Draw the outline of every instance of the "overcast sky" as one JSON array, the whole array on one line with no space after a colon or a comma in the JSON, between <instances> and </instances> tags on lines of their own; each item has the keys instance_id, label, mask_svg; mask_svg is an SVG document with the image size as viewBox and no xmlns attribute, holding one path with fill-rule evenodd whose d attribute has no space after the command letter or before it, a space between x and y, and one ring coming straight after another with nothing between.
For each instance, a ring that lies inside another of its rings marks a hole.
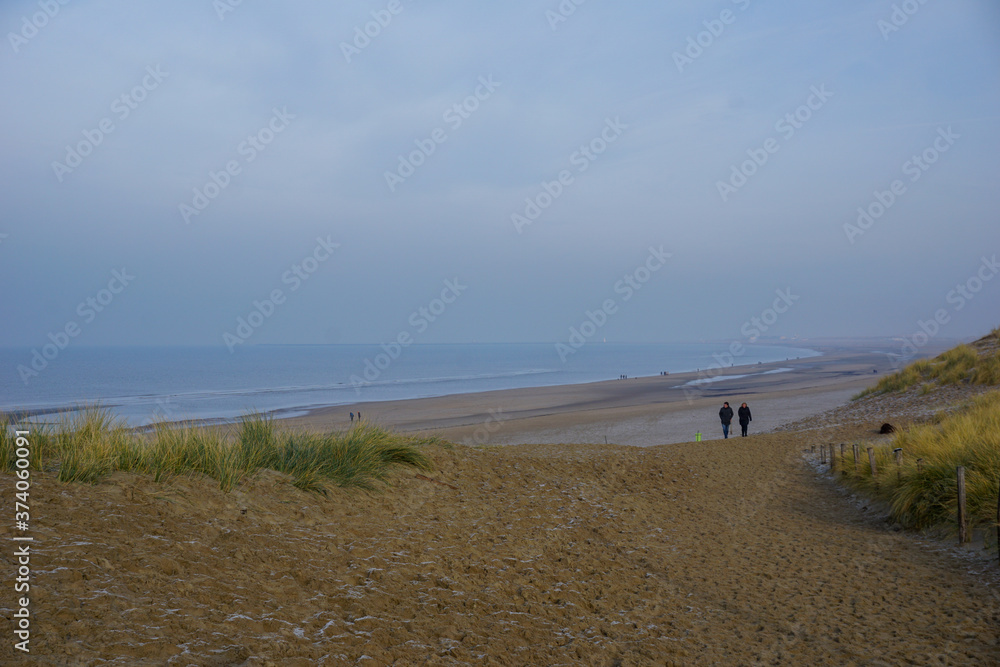
<instances>
[{"instance_id":1,"label":"overcast sky","mask_svg":"<svg viewBox=\"0 0 1000 667\"><path fill-rule=\"evenodd\" d=\"M71 324L79 344L224 344L227 332L251 343L379 343L407 334L418 342L561 341L591 316L608 342L742 339L762 316L769 336L905 336L938 314L941 337L981 336L1000 323L1000 224L1000 7L986 0L808 3L739 1L614 3L604 0L483 3L411 0L348 3L185 0L170 2L46 0L1 3L0 193L1 345L40 346Z\"/></svg>"}]
</instances>

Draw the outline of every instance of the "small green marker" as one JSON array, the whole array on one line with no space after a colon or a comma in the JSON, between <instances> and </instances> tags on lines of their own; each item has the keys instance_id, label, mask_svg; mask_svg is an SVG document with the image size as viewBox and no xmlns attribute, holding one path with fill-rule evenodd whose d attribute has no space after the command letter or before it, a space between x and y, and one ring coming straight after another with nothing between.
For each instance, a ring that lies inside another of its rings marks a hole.
<instances>
[{"instance_id":1,"label":"small green marker","mask_svg":"<svg viewBox=\"0 0 1000 667\"><path fill-rule=\"evenodd\" d=\"M696 432L695 436L695 440L696 442L700 442L702 439L702 433L700 432Z\"/></svg>"}]
</instances>

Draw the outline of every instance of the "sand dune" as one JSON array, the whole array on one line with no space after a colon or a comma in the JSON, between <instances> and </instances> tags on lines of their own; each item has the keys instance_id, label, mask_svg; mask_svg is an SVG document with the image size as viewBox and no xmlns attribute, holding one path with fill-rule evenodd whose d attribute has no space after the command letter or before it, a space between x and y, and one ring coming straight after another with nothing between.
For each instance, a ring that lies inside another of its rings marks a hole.
<instances>
[{"instance_id":1,"label":"sand dune","mask_svg":"<svg viewBox=\"0 0 1000 667\"><path fill-rule=\"evenodd\" d=\"M95 487L59 484L49 475L36 475L33 664L209 665L554 665L777 664L797 665L996 664L1000 661L1000 600L996 567L967 549L957 558L950 547L893 530L875 511L862 511L810 461L809 446L870 433L872 425L860 420L830 427L844 418L832 414L810 420L814 427L734 439L651 447L556 445L436 449L434 478L455 489L402 473L382 495L336 492L325 498L303 493L272 472L228 495L207 481L185 478L162 484L122 473ZM5 474L0 481L8 510L14 479ZM13 662L12 642L3 642L0 661ZM15 566L8 548L0 561L9 574Z\"/></svg>"}]
</instances>

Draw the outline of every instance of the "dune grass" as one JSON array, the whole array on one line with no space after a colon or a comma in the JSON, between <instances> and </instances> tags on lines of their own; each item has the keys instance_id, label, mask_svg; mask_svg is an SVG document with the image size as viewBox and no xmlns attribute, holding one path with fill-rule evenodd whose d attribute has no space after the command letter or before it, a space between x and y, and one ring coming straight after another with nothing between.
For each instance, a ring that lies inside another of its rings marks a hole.
<instances>
[{"instance_id":1,"label":"dune grass","mask_svg":"<svg viewBox=\"0 0 1000 667\"><path fill-rule=\"evenodd\" d=\"M324 494L331 486L374 490L387 483L394 470L405 466L429 471L432 464L422 447L442 442L435 438L416 438L399 435L365 420L346 431L324 434L279 432L270 418L259 415L246 415L233 432L213 427L176 428L160 423L149 433L139 434L113 418L108 411L95 408L80 413L56 427L31 426L30 469L54 471L62 482L96 483L115 470L150 475L156 482L187 473L202 474L218 482L221 489L228 492L266 468L291 475L296 488ZM0 470L15 470L15 439L8 424L0 422Z\"/></svg>"},{"instance_id":2,"label":"dune grass","mask_svg":"<svg viewBox=\"0 0 1000 667\"><path fill-rule=\"evenodd\" d=\"M872 478L865 446L861 447L861 463L856 469L849 452L841 466L848 484L869 496L888 503L893 519L905 527L917 529L938 528L957 530L957 490L956 467L966 467L967 510L970 530L996 527L1000 484L1000 392L994 391L978 397L968 406L956 413L938 416L934 422L900 431L889 447L882 446L874 448L877 476ZM903 462L897 467L893 450L902 448ZM994 539L993 531L987 530L988 539Z\"/></svg>"},{"instance_id":3,"label":"dune grass","mask_svg":"<svg viewBox=\"0 0 1000 667\"><path fill-rule=\"evenodd\" d=\"M869 395L905 391L911 387L920 386L925 393L940 385L951 385L963 383L993 386L1000 384L1000 348L995 347L1000 338L1000 329L995 329L989 336L977 342L976 347L964 343L932 359L924 359L913 362L897 372L881 379L877 384L862 391L853 397L855 401Z\"/></svg>"}]
</instances>

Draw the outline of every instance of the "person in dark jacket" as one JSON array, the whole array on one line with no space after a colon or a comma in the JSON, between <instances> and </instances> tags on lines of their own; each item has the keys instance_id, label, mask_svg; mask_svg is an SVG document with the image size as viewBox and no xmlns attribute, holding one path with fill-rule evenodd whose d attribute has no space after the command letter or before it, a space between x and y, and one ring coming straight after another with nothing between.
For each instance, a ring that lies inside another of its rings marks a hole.
<instances>
[{"instance_id":1,"label":"person in dark jacket","mask_svg":"<svg viewBox=\"0 0 1000 667\"><path fill-rule=\"evenodd\" d=\"M752 418L750 410L745 402L744 402L738 410L738 418L741 428L742 436L747 436L748 425Z\"/></svg>"},{"instance_id":2,"label":"person in dark jacket","mask_svg":"<svg viewBox=\"0 0 1000 667\"><path fill-rule=\"evenodd\" d=\"M734 413L728 402L724 402L723 407L719 410L719 415L723 428L724 438L728 438L729 429Z\"/></svg>"}]
</instances>

